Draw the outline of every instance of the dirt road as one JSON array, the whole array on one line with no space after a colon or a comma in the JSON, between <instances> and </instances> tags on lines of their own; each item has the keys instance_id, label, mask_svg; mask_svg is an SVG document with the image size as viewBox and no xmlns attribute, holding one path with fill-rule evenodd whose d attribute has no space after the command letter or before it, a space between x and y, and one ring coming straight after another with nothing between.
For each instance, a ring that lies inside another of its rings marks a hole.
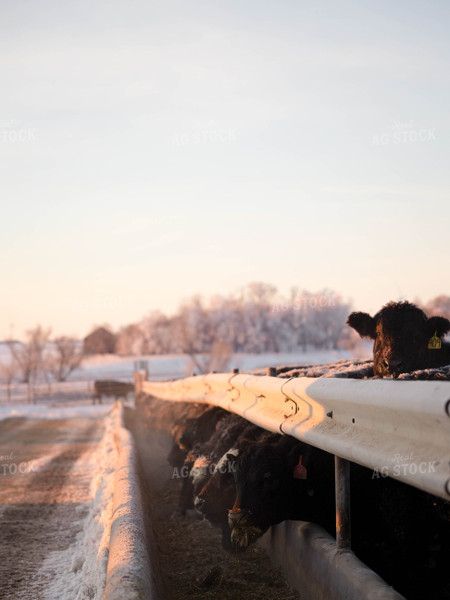
<instances>
[{"instance_id":1,"label":"dirt road","mask_svg":"<svg viewBox=\"0 0 450 600\"><path fill-rule=\"evenodd\" d=\"M86 511L85 503L90 500L89 488L93 473L83 461L83 457L93 451L101 438L104 428L104 420L97 415L90 418L74 418L63 420L32 420L13 418L0 422L0 597L4 600L34 600L43 598L52 574L38 576L39 568L51 551L65 550L71 544L82 527L82 521Z\"/></svg>"}]
</instances>

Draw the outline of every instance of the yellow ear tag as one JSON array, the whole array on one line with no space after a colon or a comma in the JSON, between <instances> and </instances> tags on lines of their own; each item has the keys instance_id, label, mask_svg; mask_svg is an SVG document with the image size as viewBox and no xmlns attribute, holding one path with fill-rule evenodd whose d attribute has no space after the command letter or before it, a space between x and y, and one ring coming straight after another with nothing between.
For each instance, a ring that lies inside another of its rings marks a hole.
<instances>
[{"instance_id":1,"label":"yellow ear tag","mask_svg":"<svg viewBox=\"0 0 450 600\"><path fill-rule=\"evenodd\" d=\"M437 335L437 330L434 335L429 341L428 345L428 349L441 349L442 345L442 341Z\"/></svg>"}]
</instances>

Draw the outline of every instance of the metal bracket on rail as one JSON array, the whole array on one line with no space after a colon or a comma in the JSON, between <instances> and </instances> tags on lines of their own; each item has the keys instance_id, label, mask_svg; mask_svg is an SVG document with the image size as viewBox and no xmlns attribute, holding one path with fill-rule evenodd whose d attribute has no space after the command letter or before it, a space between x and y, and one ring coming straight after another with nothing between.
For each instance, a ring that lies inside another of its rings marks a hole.
<instances>
[{"instance_id":1,"label":"metal bracket on rail","mask_svg":"<svg viewBox=\"0 0 450 600\"><path fill-rule=\"evenodd\" d=\"M291 377L284 382L281 387L281 392L285 397L285 403L290 402L294 405L294 411L289 414L285 414L284 417L286 419L291 417L297 414L299 410L299 408L297 402L286 394L287 393L283 392L283 388L287 383L293 379L295 378Z\"/></svg>"},{"instance_id":2,"label":"metal bracket on rail","mask_svg":"<svg viewBox=\"0 0 450 600\"><path fill-rule=\"evenodd\" d=\"M239 369L232 369L232 374L228 380L227 384L231 387L228 387L226 391L230 394L234 391L238 392L237 393L237 396L233 398L233 396L230 400L230 402L233 402L240 398L240 390L234 386L231 382L231 381L235 376L239 374Z\"/></svg>"},{"instance_id":3,"label":"metal bracket on rail","mask_svg":"<svg viewBox=\"0 0 450 600\"><path fill-rule=\"evenodd\" d=\"M204 385L206 389L204 393L204 399L206 399L208 395L208 394L212 393L212 389L209 383L206 381L205 380L208 374L204 374L202 377L202 382Z\"/></svg>"}]
</instances>

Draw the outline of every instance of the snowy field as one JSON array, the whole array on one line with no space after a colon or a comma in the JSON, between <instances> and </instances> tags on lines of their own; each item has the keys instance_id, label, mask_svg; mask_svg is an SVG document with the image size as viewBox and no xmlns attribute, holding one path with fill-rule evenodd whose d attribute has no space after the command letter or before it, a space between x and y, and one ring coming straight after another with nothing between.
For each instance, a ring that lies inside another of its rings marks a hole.
<instances>
[{"instance_id":1,"label":"snowy field","mask_svg":"<svg viewBox=\"0 0 450 600\"><path fill-rule=\"evenodd\" d=\"M71 374L66 382L39 383L33 386L34 400L38 403L43 402L57 405L90 404L94 381L109 379L132 382L136 357L123 357L115 355L97 355L89 357ZM233 354L230 359L228 369L236 368L245 371L261 368L291 365L296 366L304 364L321 364L344 359L371 357L371 343L360 345L356 352L344 350L326 350L290 353L252 354ZM185 377L196 371L191 358L185 355L140 356L138 361L146 361L150 380L165 380ZM33 399L26 385L16 383L11 386L9 402L5 384L0 383L0 408L6 404L12 404L18 408L20 404L30 405ZM4 344L0 344L0 361L7 364L10 360L9 350Z\"/></svg>"},{"instance_id":2,"label":"snowy field","mask_svg":"<svg viewBox=\"0 0 450 600\"><path fill-rule=\"evenodd\" d=\"M101 405L83 404L76 406L48 406L47 404L35 405L28 405L16 405L15 406L7 405L0 406L0 421L9 418L44 419L53 420L77 418L84 418L101 417L107 415L111 409L111 405Z\"/></svg>"},{"instance_id":3,"label":"snowy field","mask_svg":"<svg viewBox=\"0 0 450 600\"><path fill-rule=\"evenodd\" d=\"M318 364L345 359L354 358L356 354L346 350L313 350L309 352L257 354L233 354L230 359L228 369L238 368L242 371L246 371L269 366L292 365L299 365L307 363ZM134 363L137 357L121 357L113 355L100 355L90 357L83 363L82 368L74 372L71 377L72 381L103 379L111 378L129 380L133 378ZM186 377L196 370L190 357L185 355L165 355L161 356L150 355L138 357L140 361L146 361L148 366L149 378L157 380ZM372 343L362 349L362 354L358 354L358 358L371 357Z\"/></svg>"}]
</instances>

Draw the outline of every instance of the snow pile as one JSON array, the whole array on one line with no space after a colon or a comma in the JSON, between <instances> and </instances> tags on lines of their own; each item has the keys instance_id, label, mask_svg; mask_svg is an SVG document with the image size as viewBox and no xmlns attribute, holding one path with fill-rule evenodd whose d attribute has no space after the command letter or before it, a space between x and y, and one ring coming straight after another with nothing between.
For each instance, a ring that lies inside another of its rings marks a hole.
<instances>
[{"instance_id":1,"label":"snow pile","mask_svg":"<svg viewBox=\"0 0 450 600\"><path fill-rule=\"evenodd\" d=\"M84 454L73 467L74 471L88 472L91 480L90 493L93 499L86 503L79 504L77 511L82 518L74 524L79 524L80 530L74 543L65 550L52 552L44 561L37 578L49 581L43 600L100 600L104 591L109 549L110 530L112 517L115 468L118 456L114 438L119 408L116 403L105 419L105 432L95 452L91 454Z\"/></svg>"},{"instance_id":2,"label":"snow pile","mask_svg":"<svg viewBox=\"0 0 450 600\"><path fill-rule=\"evenodd\" d=\"M240 368L241 371L247 371L265 368L267 366L277 367L289 364L294 365L314 365L333 362L340 360L349 360L355 357L351 351L341 349L337 350L310 350L306 352L281 353L247 354L233 354L230 360L230 367ZM371 349L364 353L363 359L371 357Z\"/></svg>"},{"instance_id":3,"label":"snow pile","mask_svg":"<svg viewBox=\"0 0 450 600\"><path fill-rule=\"evenodd\" d=\"M286 378L299 377L334 378L373 379L373 360L363 360L359 359L347 360L343 359L338 361L319 365L313 364L309 364L281 366L276 368L276 373L278 377ZM442 367L418 370L407 373L403 373L398 376L397 380L443 380L450 381L450 365ZM248 372L255 375L266 375L267 369L256 369Z\"/></svg>"},{"instance_id":4,"label":"snow pile","mask_svg":"<svg viewBox=\"0 0 450 600\"><path fill-rule=\"evenodd\" d=\"M341 359L337 361L319 365L315 364L304 364L295 366L291 365L276 368L277 376L285 378L298 377L313 377L317 378L322 377L355 378L359 379L373 377L373 360L352 359L352 360ZM257 375L265 375L267 370L261 369L251 371L251 373Z\"/></svg>"},{"instance_id":5,"label":"snow pile","mask_svg":"<svg viewBox=\"0 0 450 600\"><path fill-rule=\"evenodd\" d=\"M399 375L398 379L405 380L450 380L450 365L437 368L432 368L419 370L408 373L404 373Z\"/></svg>"}]
</instances>

